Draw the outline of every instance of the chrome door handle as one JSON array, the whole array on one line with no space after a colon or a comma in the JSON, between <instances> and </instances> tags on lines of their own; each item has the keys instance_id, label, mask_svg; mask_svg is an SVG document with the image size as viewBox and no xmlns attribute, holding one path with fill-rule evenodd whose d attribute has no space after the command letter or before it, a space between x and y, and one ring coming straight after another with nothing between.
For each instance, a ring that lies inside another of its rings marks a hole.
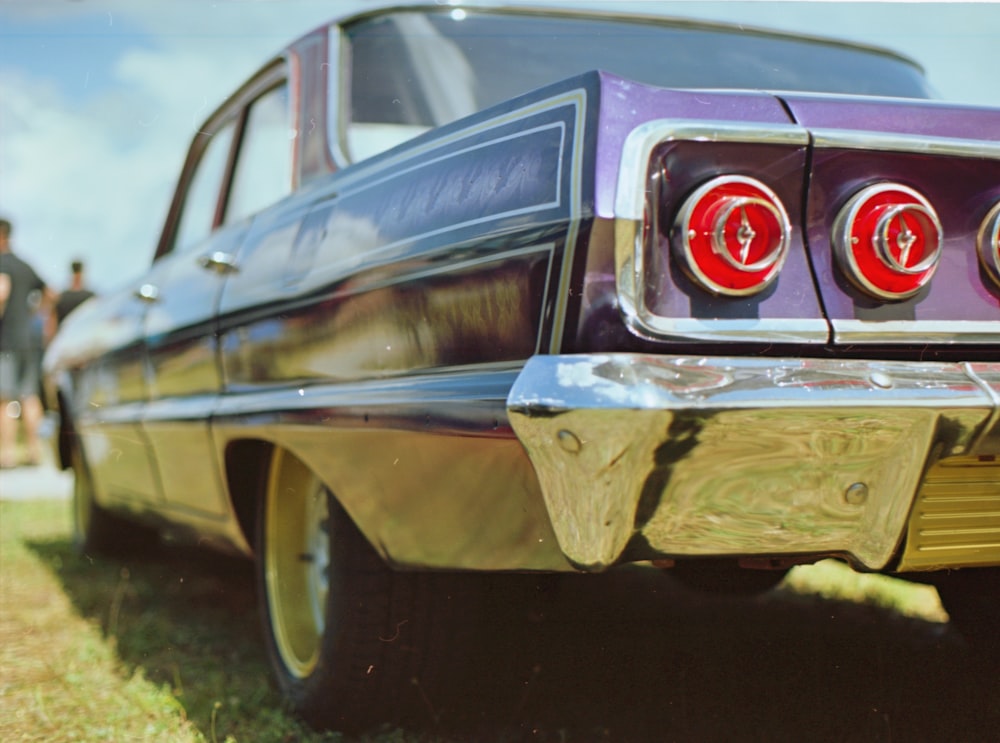
<instances>
[{"instance_id":1,"label":"chrome door handle","mask_svg":"<svg viewBox=\"0 0 1000 743\"><path fill-rule=\"evenodd\" d=\"M235 257L232 253L221 251L216 251L202 256L198 259L199 265L208 270L212 270L221 275L233 273L238 270Z\"/></svg>"},{"instance_id":2,"label":"chrome door handle","mask_svg":"<svg viewBox=\"0 0 1000 743\"><path fill-rule=\"evenodd\" d=\"M142 285L133 293L134 297L146 303L151 304L159 301L159 290L157 286L148 283Z\"/></svg>"}]
</instances>

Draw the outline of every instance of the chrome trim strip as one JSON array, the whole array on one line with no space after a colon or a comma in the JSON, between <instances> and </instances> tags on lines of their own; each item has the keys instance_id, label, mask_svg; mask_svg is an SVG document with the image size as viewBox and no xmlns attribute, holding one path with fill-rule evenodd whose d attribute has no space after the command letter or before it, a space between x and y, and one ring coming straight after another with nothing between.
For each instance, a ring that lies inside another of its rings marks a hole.
<instances>
[{"instance_id":1,"label":"chrome trim strip","mask_svg":"<svg viewBox=\"0 0 1000 743\"><path fill-rule=\"evenodd\" d=\"M643 259L642 230L647 193L647 175L652 151L661 144L676 141L711 142L741 142L805 147L809 142L809 132L800 126L789 124L757 124L681 119L659 119L639 125L628 136L623 146L614 206L615 222L615 262L616 284L620 307L626 323L638 333L668 340L684 339L756 342L825 343L829 337L829 326L822 318L748 320L719 320L663 317L649 311L644 302L642 291L644 270Z\"/></svg>"},{"instance_id":2,"label":"chrome trim strip","mask_svg":"<svg viewBox=\"0 0 1000 743\"><path fill-rule=\"evenodd\" d=\"M814 147L822 149L843 148L951 157L965 157L993 159L1000 159L1000 141L976 140L931 136L914 135L828 128L811 129Z\"/></svg>"},{"instance_id":3,"label":"chrome trim strip","mask_svg":"<svg viewBox=\"0 0 1000 743\"><path fill-rule=\"evenodd\" d=\"M570 285L579 233L582 205L582 176L587 103L587 91L583 88L573 91L575 110L573 140L570 171L569 222L552 319L552 332L549 344L550 352L557 353L561 350L570 293Z\"/></svg>"},{"instance_id":4,"label":"chrome trim strip","mask_svg":"<svg viewBox=\"0 0 1000 743\"><path fill-rule=\"evenodd\" d=\"M298 386L242 388L219 398L212 417L237 417L284 412L316 412L316 423L322 423L323 410L370 407L374 409L407 405L420 405L480 402L498 403L501 407L522 367L522 362L501 365L487 365L477 368L463 367L459 370L443 370L419 376L402 376L359 382L344 383L334 381L312 382Z\"/></svg>"},{"instance_id":5,"label":"chrome trim strip","mask_svg":"<svg viewBox=\"0 0 1000 743\"><path fill-rule=\"evenodd\" d=\"M138 424L147 403L139 401L133 401L120 404L106 405L93 405L79 409L76 413L76 417L79 423L87 425L103 425Z\"/></svg>"},{"instance_id":6,"label":"chrome trim strip","mask_svg":"<svg viewBox=\"0 0 1000 743\"><path fill-rule=\"evenodd\" d=\"M936 321L926 320L870 321L851 319L832 319L833 342L840 344L928 343L945 344L972 344L979 345L1000 344L1000 321Z\"/></svg>"},{"instance_id":7,"label":"chrome trim strip","mask_svg":"<svg viewBox=\"0 0 1000 743\"><path fill-rule=\"evenodd\" d=\"M615 199L615 216L620 219L629 219L642 222L645 201L646 179L650 156L654 148L663 143L678 141L769 144L796 146L809 145L809 135L807 130L797 125L787 124L752 124L716 121L677 119L660 119L647 122L635 128L628 136L623 146L618 184Z\"/></svg>"},{"instance_id":8,"label":"chrome trim strip","mask_svg":"<svg viewBox=\"0 0 1000 743\"><path fill-rule=\"evenodd\" d=\"M310 382L295 386L282 385L241 386L221 395L212 393L94 408L80 421L88 424L131 424L179 421L204 422L210 418L247 416L289 411L317 411L318 417L323 410L365 407L378 408L447 403L489 402L502 406L523 366L523 362L439 370L419 376L402 376L348 383L332 381Z\"/></svg>"},{"instance_id":9,"label":"chrome trim strip","mask_svg":"<svg viewBox=\"0 0 1000 743\"><path fill-rule=\"evenodd\" d=\"M327 87L325 92L327 105L327 138L331 157L338 171L347 167L352 163L347 155L346 139L347 122L346 117L350 107L350 100L344 100L350 96L350 86L347 73L349 66L345 61L350 45L343 42L344 32L341 25L331 24L328 30L327 64L335 64L335 69L327 69Z\"/></svg>"},{"instance_id":10,"label":"chrome trim strip","mask_svg":"<svg viewBox=\"0 0 1000 743\"><path fill-rule=\"evenodd\" d=\"M652 332L658 339L679 341L688 340L753 342L765 339L769 342L796 343L800 342L825 343L829 337L829 327L825 319L772 318L765 320L745 320L723 319L704 320L695 318L666 318L648 312L641 316L640 323L636 329L642 332Z\"/></svg>"},{"instance_id":11,"label":"chrome trim strip","mask_svg":"<svg viewBox=\"0 0 1000 743\"><path fill-rule=\"evenodd\" d=\"M178 397L177 396L153 400L147 403L142 413L142 422L188 421L200 424L204 424L210 417L210 412L213 411L220 396L217 392Z\"/></svg>"},{"instance_id":12,"label":"chrome trim strip","mask_svg":"<svg viewBox=\"0 0 1000 743\"><path fill-rule=\"evenodd\" d=\"M844 554L870 569L883 569L894 556L925 468L939 457L968 456L1000 403L960 364L837 360L659 356L610 354L532 357L512 388L507 403L510 423L532 460L561 549L578 566L598 570L617 562L634 538L662 556Z\"/></svg>"}]
</instances>

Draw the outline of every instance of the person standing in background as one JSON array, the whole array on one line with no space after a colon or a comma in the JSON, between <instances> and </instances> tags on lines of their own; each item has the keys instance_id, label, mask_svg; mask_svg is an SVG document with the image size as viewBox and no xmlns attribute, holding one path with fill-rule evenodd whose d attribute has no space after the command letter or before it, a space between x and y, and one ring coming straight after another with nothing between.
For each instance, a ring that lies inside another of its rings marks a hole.
<instances>
[{"instance_id":1,"label":"person standing in background","mask_svg":"<svg viewBox=\"0 0 1000 743\"><path fill-rule=\"evenodd\" d=\"M71 278L69 287L60 294L55 304L54 313L56 328L61 325L66 316L86 300L94 296L94 292L90 291L86 286L84 278L84 263L79 260L74 260L71 264Z\"/></svg>"},{"instance_id":2,"label":"person standing in background","mask_svg":"<svg viewBox=\"0 0 1000 743\"><path fill-rule=\"evenodd\" d=\"M43 414L42 405L38 394L39 386L37 363L32 351L34 342L33 317L37 309L31 302L32 294L38 298L42 310L51 305L52 293L31 266L12 253L10 241L12 230L11 222L0 218L0 276L6 277L0 280L0 468L10 468L18 465L17 444L18 418L23 423L28 464L37 464L41 457L39 427Z\"/></svg>"}]
</instances>

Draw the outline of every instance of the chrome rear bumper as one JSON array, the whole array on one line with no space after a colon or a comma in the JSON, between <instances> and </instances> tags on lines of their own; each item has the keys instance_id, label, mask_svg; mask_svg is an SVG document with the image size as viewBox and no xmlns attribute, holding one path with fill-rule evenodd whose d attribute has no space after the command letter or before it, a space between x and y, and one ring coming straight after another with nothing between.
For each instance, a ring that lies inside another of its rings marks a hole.
<instances>
[{"instance_id":1,"label":"chrome rear bumper","mask_svg":"<svg viewBox=\"0 0 1000 743\"><path fill-rule=\"evenodd\" d=\"M583 356L536 356L529 360L507 397L510 422L533 462L561 550L577 566L596 571L619 561L630 544L661 556L767 556L842 554L871 570L889 567L907 531L914 498L931 466L956 458L986 463L993 479L1000 477L1000 365L750 358L708 358L611 354ZM1000 563L1000 534L990 536L988 527L981 541ZM984 507L1000 512L1000 498ZM949 557L945 564L960 564L961 558Z\"/></svg>"}]
</instances>

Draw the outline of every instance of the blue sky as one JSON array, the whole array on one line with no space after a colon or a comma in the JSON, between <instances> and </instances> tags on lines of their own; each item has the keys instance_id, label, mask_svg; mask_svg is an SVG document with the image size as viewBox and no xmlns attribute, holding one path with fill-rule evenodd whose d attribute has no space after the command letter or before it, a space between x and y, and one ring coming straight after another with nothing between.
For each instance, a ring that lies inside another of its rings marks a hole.
<instances>
[{"instance_id":1,"label":"blue sky","mask_svg":"<svg viewBox=\"0 0 1000 743\"><path fill-rule=\"evenodd\" d=\"M199 123L241 82L289 40L330 19L366 6L362 0L0 0L0 214L15 221L14 247L57 289L65 282L68 262L78 256L87 260L92 284L105 291L137 276L148 263L187 144ZM1000 106L1000 3L732 2L585 1L576 5L734 22L856 41L892 48L919 61L942 98L970 104Z\"/></svg>"}]
</instances>

